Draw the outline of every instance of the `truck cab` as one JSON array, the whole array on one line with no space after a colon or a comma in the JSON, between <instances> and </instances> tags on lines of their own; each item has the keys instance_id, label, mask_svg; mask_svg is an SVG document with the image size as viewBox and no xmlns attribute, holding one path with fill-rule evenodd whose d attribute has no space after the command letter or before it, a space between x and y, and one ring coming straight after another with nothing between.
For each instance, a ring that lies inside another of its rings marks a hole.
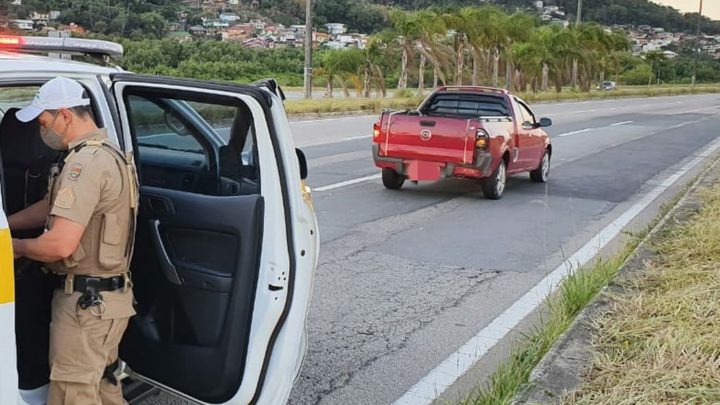
<instances>
[{"instance_id":1,"label":"truck cab","mask_svg":"<svg viewBox=\"0 0 720 405\"><path fill-rule=\"evenodd\" d=\"M43 197L43 179L59 157L40 144L37 124L21 125L13 113L28 102L43 83L59 75L75 79L84 86L90 98L95 121L122 150L133 153L140 182L140 206L132 266L137 315L131 319L120 347L121 377L130 377L199 403L249 404L286 403L306 350L305 322L319 250L318 226L309 188L303 183L308 170L302 153L295 148L283 104L283 92L273 79L245 85L132 74L107 62L122 53L122 47L112 42L69 38L1 37L0 44L0 182L4 211L8 216ZM17 402L47 382L41 356L32 354L46 350L51 286L45 284L39 264L22 259L15 262L13 297L8 298L4 286L0 287L0 312L13 306L12 314L0 313L3 333L15 332L18 348L1 347L0 399L18 398ZM33 53L95 56L98 64L35 55ZM7 268L0 269L0 282L6 283ZM2 339L0 344L7 347L10 340Z\"/></svg>"}]
</instances>

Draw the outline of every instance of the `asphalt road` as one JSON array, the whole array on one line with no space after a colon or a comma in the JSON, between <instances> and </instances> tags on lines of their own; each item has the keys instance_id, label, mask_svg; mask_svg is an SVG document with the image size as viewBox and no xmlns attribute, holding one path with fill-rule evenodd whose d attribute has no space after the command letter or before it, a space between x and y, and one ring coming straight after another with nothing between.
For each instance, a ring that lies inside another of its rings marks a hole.
<instances>
[{"instance_id":1,"label":"asphalt road","mask_svg":"<svg viewBox=\"0 0 720 405\"><path fill-rule=\"evenodd\" d=\"M380 404L393 403L547 275L567 257L650 192L718 138L720 96L711 95L536 105L535 114L552 118L555 124L548 131L553 137L554 154L549 184L532 184L526 174L512 178L501 201L483 200L479 185L471 181L451 180L415 185L407 182L401 191L384 190L373 164L370 151L370 132L375 116L292 122L296 144L306 152L320 225L321 254L308 321L309 345L304 367L291 396L291 404ZM657 210L658 202L642 210L647 221ZM681 184L665 185L671 188L659 200L667 199ZM149 403L176 403L164 395Z\"/></svg>"}]
</instances>

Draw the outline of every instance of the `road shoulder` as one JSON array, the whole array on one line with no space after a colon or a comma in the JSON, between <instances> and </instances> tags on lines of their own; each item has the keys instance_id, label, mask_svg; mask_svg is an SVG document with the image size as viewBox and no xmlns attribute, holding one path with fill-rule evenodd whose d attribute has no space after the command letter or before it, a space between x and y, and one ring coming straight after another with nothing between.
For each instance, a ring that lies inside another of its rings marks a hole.
<instances>
[{"instance_id":1,"label":"road shoulder","mask_svg":"<svg viewBox=\"0 0 720 405\"><path fill-rule=\"evenodd\" d=\"M577 393L573 399L571 393L583 388L592 372L597 353L593 345L597 340L602 319L616 309L615 305L619 300L636 298L641 291L634 288L636 278L645 276L647 269L663 259L655 246L673 230L688 223L693 220L693 216L703 208L703 193L720 182L720 164L717 160L700 178L649 234L619 271L617 277L579 314L570 327L557 341L532 372L529 382L512 403L519 404L551 404L576 401L583 396Z\"/></svg>"}]
</instances>

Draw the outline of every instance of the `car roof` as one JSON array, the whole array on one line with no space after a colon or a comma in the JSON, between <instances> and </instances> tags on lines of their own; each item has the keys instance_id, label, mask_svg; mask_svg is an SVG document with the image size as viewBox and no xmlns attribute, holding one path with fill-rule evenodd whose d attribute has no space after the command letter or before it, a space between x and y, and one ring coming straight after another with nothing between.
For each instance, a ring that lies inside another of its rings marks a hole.
<instances>
[{"instance_id":1,"label":"car roof","mask_svg":"<svg viewBox=\"0 0 720 405\"><path fill-rule=\"evenodd\" d=\"M119 68L105 67L83 62L69 60L29 54L6 52L8 51L0 51L0 74L14 74L12 73L25 74L32 73L39 74L46 73L51 74L66 73L71 74L96 75L107 75L113 72L123 71Z\"/></svg>"}]
</instances>

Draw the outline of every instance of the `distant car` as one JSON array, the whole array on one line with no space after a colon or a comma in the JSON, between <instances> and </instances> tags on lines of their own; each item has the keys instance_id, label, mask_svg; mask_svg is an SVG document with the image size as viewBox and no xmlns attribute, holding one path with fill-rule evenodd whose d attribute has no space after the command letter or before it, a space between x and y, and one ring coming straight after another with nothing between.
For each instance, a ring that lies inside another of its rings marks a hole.
<instances>
[{"instance_id":1,"label":"distant car","mask_svg":"<svg viewBox=\"0 0 720 405\"><path fill-rule=\"evenodd\" d=\"M481 181L485 198L498 200L504 193L507 175L528 172L534 182L544 183L548 180L552 148L549 136L542 128L552 125L549 118L537 119L527 104L518 97L503 89L474 86L450 86L439 88L415 110L391 112L384 112L374 125L373 138L373 153L375 165L382 170L383 185L390 189L400 189L406 179L413 181L430 181L451 177L477 179Z\"/></svg>"},{"instance_id":2,"label":"distant car","mask_svg":"<svg viewBox=\"0 0 720 405\"><path fill-rule=\"evenodd\" d=\"M615 82L613 81L604 81L599 85L597 87L598 90L603 90L607 91L611 90L615 90L616 88L617 87Z\"/></svg>"}]
</instances>

